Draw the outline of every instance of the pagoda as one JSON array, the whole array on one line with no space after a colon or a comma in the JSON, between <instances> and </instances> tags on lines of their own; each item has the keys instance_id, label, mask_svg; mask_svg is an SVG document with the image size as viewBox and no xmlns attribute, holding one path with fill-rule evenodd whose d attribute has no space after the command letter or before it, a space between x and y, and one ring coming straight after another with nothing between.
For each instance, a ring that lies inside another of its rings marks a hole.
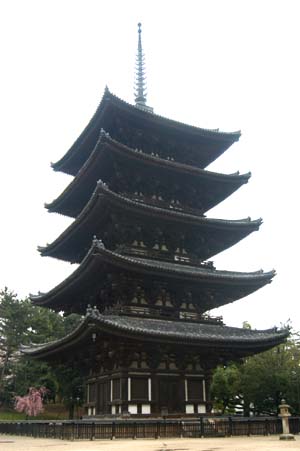
<instances>
[{"instance_id":1,"label":"pagoda","mask_svg":"<svg viewBox=\"0 0 300 451\"><path fill-rule=\"evenodd\" d=\"M90 416L125 415L192 415L211 412L210 385L213 369L218 365L266 350L284 341L288 334L286 330L251 330L225 326L221 317L210 317L209 311L242 298L271 282L276 272L237 272L217 270L210 259L260 228L261 221L248 218L239 220L213 219L206 216L207 211L224 200L249 180L250 174L223 174L209 171L205 168L240 138L240 132L227 133L190 126L156 115L146 103L146 92L144 58L141 41L141 27L139 23L135 105L130 105L113 94L106 88L98 109L87 126L66 154L52 168L75 177L58 198L46 205L49 211L72 217L74 221L54 242L38 249L42 254L78 264L74 272L49 292L32 297L33 303L69 314L74 312L84 315L80 325L68 335L57 341L22 349L27 355L51 363L68 362L81 368L86 380L86 414Z\"/></svg>"}]
</instances>

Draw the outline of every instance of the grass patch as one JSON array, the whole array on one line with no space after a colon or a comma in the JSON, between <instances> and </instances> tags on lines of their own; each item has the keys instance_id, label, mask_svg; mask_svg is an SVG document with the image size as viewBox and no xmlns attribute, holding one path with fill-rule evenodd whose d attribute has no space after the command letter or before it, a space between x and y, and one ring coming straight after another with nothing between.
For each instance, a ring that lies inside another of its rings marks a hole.
<instances>
[{"instance_id":1,"label":"grass patch","mask_svg":"<svg viewBox=\"0 0 300 451\"><path fill-rule=\"evenodd\" d=\"M45 411L35 417L31 417L27 418L27 419L46 420L63 420L68 419L68 412L63 404L49 404L44 406ZM0 420L6 420L15 421L26 420L26 416L24 413L19 413L12 409L6 408L0 408Z\"/></svg>"},{"instance_id":2,"label":"grass patch","mask_svg":"<svg viewBox=\"0 0 300 451\"><path fill-rule=\"evenodd\" d=\"M25 414L8 410L0 410L0 420L9 420L14 421L21 420L25 420L26 418Z\"/></svg>"}]
</instances>

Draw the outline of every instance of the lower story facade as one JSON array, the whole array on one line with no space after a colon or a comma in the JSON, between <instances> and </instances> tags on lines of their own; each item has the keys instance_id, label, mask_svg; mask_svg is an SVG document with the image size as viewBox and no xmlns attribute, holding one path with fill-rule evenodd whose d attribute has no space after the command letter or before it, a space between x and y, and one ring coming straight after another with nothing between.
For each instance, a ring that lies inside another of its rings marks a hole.
<instances>
[{"instance_id":1,"label":"lower story facade","mask_svg":"<svg viewBox=\"0 0 300 451\"><path fill-rule=\"evenodd\" d=\"M212 372L216 367L255 353L265 351L282 342L287 338L289 331L275 329L264 331L234 328L220 325L180 321L174 321L100 314L97 309L89 309L85 318L75 330L58 341L23 349L24 353L36 359L46 360L53 365L64 363L80 370L84 378L86 387L85 404L85 415L92 416L161 416L207 414L211 412L212 406L210 396Z\"/></svg>"},{"instance_id":2,"label":"lower story facade","mask_svg":"<svg viewBox=\"0 0 300 451\"><path fill-rule=\"evenodd\" d=\"M115 373L97 378L90 379L87 384L86 389L86 412L87 416L104 415L152 415L187 414L204 414L209 412L211 407L208 388L209 384L205 379L204 374L190 374L135 372L128 372L124 373Z\"/></svg>"}]
</instances>

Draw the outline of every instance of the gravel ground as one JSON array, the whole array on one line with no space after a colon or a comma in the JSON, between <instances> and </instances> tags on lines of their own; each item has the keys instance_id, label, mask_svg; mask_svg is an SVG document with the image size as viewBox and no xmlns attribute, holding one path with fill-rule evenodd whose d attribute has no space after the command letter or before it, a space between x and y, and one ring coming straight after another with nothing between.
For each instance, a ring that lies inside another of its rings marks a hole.
<instances>
[{"instance_id":1,"label":"gravel ground","mask_svg":"<svg viewBox=\"0 0 300 451\"><path fill-rule=\"evenodd\" d=\"M129 440L116 440L110 441L106 440L86 441L71 441L51 439L33 439L27 437L0 435L0 451L37 451L41 450L58 451L88 451L92 450L103 451L220 451L224 450L237 451L267 451L300 450L300 436L296 436L294 441L280 441L278 436L260 437L209 438L201 439L185 439Z\"/></svg>"}]
</instances>

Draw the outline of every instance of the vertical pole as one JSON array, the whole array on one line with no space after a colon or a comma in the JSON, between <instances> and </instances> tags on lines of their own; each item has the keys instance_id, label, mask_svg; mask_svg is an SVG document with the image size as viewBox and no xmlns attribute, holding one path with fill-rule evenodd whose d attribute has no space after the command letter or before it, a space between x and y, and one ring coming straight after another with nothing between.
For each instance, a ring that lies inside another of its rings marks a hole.
<instances>
[{"instance_id":1,"label":"vertical pole","mask_svg":"<svg viewBox=\"0 0 300 451\"><path fill-rule=\"evenodd\" d=\"M71 431L70 435L72 436L70 438L73 442L75 438L75 424L76 423L72 422L71 427Z\"/></svg>"},{"instance_id":2,"label":"vertical pole","mask_svg":"<svg viewBox=\"0 0 300 451\"><path fill-rule=\"evenodd\" d=\"M111 379L110 382L110 394L111 410L111 415L113 412L113 403L112 405L113 399L113 379Z\"/></svg>"},{"instance_id":3,"label":"vertical pole","mask_svg":"<svg viewBox=\"0 0 300 451\"><path fill-rule=\"evenodd\" d=\"M180 438L183 438L184 434L184 425L183 421L180 421Z\"/></svg>"},{"instance_id":4,"label":"vertical pole","mask_svg":"<svg viewBox=\"0 0 300 451\"><path fill-rule=\"evenodd\" d=\"M90 389L90 384L87 384L87 386L86 391L87 389L86 393L87 399L87 403L91 402L90 401L90 392L89 387Z\"/></svg>"},{"instance_id":5,"label":"vertical pole","mask_svg":"<svg viewBox=\"0 0 300 451\"><path fill-rule=\"evenodd\" d=\"M200 435L203 439L204 435L204 422L203 417L200 417Z\"/></svg>"},{"instance_id":6,"label":"vertical pole","mask_svg":"<svg viewBox=\"0 0 300 451\"><path fill-rule=\"evenodd\" d=\"M95 439L95 424L93 421L91 431L91 435L90 439L91 441Z\"/></svg>"},{"instance_id":7,"label":"vertical pole","mask_svg":"<svg viewBox=\"0 0 300 451\"><path fill-rule=\"evenodd\" d=\"M267 418L265 421L265 435L269 435L269 423Z\"/></svg>"},{"instance_id":8,"label":"vertical pole","mask_svg":"<svg viewBox=\"0 0 300 451\"><path fill-rule=\"evenodd\" d=\"M202 382L203 394L203 401L206 402L206 385L205 380L204 378Z\"/></svg>"},{"instance_id":9,"label":"vertical pole","mask_svg":"<svg viewBox=\"0 0 300 451\"><path fill-rule=\"evenodd\" d=\"M156 431L155 438L158 439L160 438L160 421L157 421L156 426Z\"/></svg>"},{"instance_id":10,"label":"vertical pole","mask_svg":"<svg viewBox=\"0 0 300 451\"><path fill-rule=\"evenodd\" d=\"M247 428L248 430L247 435L250 436L251 428L251 422L249 418L247 421Z\"/></svg>"},{"instance_id":11,"label":"vertical pole","mask_svg":"<svg viewBox=\"0 0 300 451\"><path fill-rule=\"evenodd\" d=\"M151 381L151 377L149 377L148 380L148 399L151 403L152 397L152 392Z\"/></svg>"},{"instance_id":12,"label":"vertical pole","mask_svg":"<svg viewBox=\"0 0 300 451\"><path fill-rule=\"evenodd\" d=\"M111 436L111 440L114 440L115 438L116 430L116 426L115 422L112 422L112 427Z\"/></svg>"},{"instance_id":13,"label":"vertical pole","mask_svg":"<svg viewBox=\"0 0 300 451\"><path fill-rule=\"evenodd\" d=\"M128 377L128 401L131 401L131 379L132 378Z\"/></svg>"},{"instance_id":14,"label":"vertical pole","mask_svg":"<svg viewBox=\"0 0 300 451\"><path fill-rule=\"evenodd\" d=\"M188 399L188 382L186 378L184 379L185 393L185 400L187 403Z\"/></svg>"},{"instance_id":15,"label":"vertical pole","mask_svg":"<svg viewBox=\"0 0 300 451\"><path fill-rule=\"evenodd\" d=\"M231 436L233 435L233 426L232 421L233 421L231 417L230 416L228 420L229 422L228 435Z\"/></svg>"},{"instance_id":16,"label":"vertical pole","mask_svg":"<svg viewBox=\"0 0 300 451\"><path fill-rule=\"evenodd\" d=\"M134 422L133 433L133 439L136 439L137 435L137 424L138 423Z\"/></svg>"}]
</instances>

